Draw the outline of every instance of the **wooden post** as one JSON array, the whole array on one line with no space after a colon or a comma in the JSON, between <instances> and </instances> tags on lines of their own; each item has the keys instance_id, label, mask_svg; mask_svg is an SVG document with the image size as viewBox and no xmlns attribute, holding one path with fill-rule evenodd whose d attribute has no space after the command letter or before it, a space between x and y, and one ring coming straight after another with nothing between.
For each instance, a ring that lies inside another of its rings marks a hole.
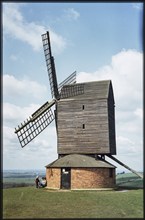
<instances>
[{"instance_id":1,"label":"wooden post","mask_svg":"<svg viewBox=\"0 0 145 220\"><path fill-rule=\"evenodd\" d=\"M143 175L142 175L129 167L120 161L116 158L111 155L105 155L107 156L116 162L123 166L127 169L130 170L130 171L138 176L143 179Z\"/></svg>"}]
</instances>

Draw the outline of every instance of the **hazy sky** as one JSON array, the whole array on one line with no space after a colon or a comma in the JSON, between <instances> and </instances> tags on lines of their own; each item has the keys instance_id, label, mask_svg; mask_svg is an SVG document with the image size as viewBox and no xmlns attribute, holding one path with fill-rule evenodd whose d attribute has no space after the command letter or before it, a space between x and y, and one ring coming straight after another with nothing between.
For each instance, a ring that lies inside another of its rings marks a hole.
<instances>
[{"instance_id":1,"label":"hazy sky","mask_svg":"<svg viewBox=\"0 0 145 220\"><path fill-rule=\"evenodd\" d=\"M142 25L143 3L3 3L2 11L3 15L2 21L3 25L3 169L45 169L45 166L57 158L57 143L55 125L54 121L43 132L24 148L21 147L14 131L14 128L26 119L39 107L47 101L51 99L51 95L44 55L41 37L46 31L50 32L52 51L54 56L58 82L59 83L69 76L73 71L77 70L77 82L81 82L112 79L115 99L116 131L117 153L116 157L132 168L139 171L143 171L143 64ZM118 171L126 169L111 161L116 166Z\"/></svg>"}]
</instances>

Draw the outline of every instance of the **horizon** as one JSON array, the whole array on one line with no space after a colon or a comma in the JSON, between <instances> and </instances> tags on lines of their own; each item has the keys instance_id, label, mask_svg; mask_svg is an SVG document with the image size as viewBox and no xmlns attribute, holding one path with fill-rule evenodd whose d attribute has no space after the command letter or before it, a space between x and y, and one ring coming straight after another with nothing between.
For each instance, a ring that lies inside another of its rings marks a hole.
<instances>
[{"instance_id":1,"label":"horizon","mask_svg":"<svg viewBox=\"0 0 145 220\"><path fill-rule=\"evenodd\" d=\"M3 171L19 171L17 172L22 171L46 171L46 167L45 169L39 169L41 168L37 169L3 169ZM116 170L116 174L119 173L123 172L128 173L134 173L126 169L121 169L123 170ZM143 169L142 171L136 170L136 172L139 172L144 173Z\"/></svg>"}]
</instances>

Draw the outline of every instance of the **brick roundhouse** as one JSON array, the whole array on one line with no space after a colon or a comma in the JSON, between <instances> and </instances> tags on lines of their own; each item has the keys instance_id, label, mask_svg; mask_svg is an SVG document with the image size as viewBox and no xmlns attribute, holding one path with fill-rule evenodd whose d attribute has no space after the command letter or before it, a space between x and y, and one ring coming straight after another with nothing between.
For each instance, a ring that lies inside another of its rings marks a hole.
<instances>
[{"instance_id":1,"label":"brick roundhouse","mask_svg":"<svg viewBox=\"0 0 145 220\"><path fill-rule=\"evenodd\" d=\"M105 161L97 159L97 161L95 158L88 156L84 155L72 154L63 157L46 166L46 168L47 188L54 189L72 189L70 190L77 189L98 189L105 188L107 189L114 188L115 184L115 166Z\"/></svg>"}]
</instances>

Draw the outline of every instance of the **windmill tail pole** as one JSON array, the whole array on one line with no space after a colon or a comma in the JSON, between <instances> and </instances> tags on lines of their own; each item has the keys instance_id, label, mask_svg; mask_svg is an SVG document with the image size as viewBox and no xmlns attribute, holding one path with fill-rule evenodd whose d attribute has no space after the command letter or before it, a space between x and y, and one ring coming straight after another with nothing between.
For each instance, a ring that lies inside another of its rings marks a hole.
<instances>
[{"instance_id":1,"label":"windmill tail pole","mask_svg":"<svg viewBox=\"0 0 145 220\"><path fill-rule=\"evenodd\" d=\"M123 166L127 169L130 170L130 171L138 176L143 179L143 175L142 175L129 167L120 161L116 158L111 155L107 155L107 156L116 162Z\"/></svg>"}]
</instances>

